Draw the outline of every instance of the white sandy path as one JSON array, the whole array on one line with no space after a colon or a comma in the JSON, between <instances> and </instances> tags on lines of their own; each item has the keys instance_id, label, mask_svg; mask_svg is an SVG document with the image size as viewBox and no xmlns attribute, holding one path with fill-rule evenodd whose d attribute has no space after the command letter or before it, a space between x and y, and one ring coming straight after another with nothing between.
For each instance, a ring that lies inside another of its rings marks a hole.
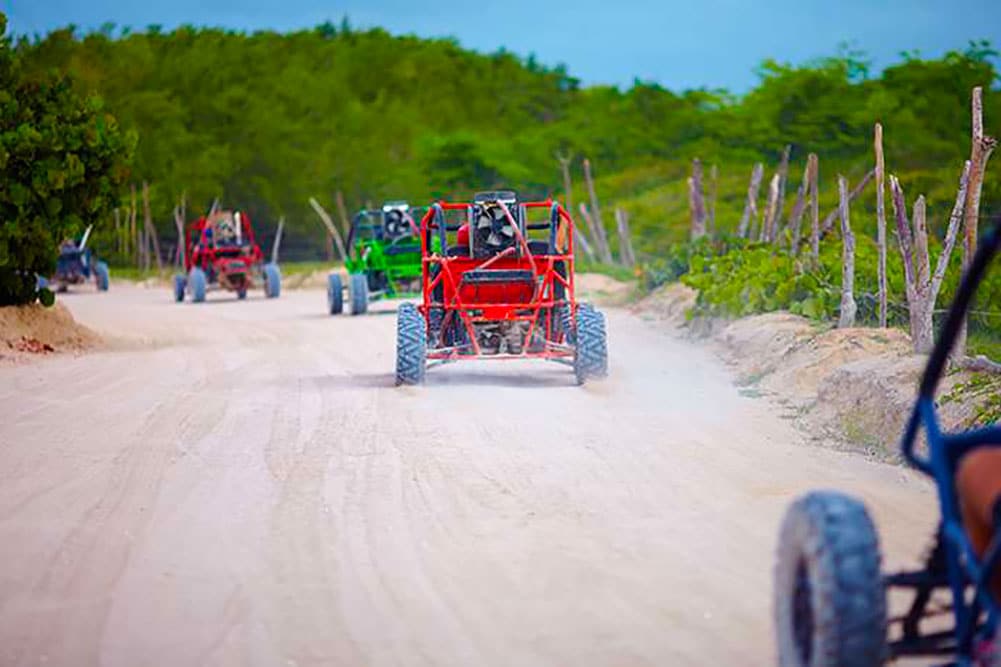
<instances>
[{"instance_id":1,"label":"white sandy path","mask_svg":"<svg viewBox=\"0 0 1001 667\"><path fill-rule=\"evenodd\" d=\"M811 446L764 401L740 396L726 370L707 351L669 336L624 311L609 312L611 378L581 389L565 367L536 363L473 363L434 368L422 388L394 388L394 304L379 304L368 317L326 317L320 291L287 292L277 302L212 295L205 305L173 304L167 291L120 287L110 294L73 294L65 299L78 320L117 341L118 350L0 369L0 665L529 665L762 665L774 663L770 608L772 556L779 517L792 498L811 487L840 487L865 497L881 528L890 565L909 563L926 544L934 519L931 487L902 469Z\"/></svg>"}]
</instances>

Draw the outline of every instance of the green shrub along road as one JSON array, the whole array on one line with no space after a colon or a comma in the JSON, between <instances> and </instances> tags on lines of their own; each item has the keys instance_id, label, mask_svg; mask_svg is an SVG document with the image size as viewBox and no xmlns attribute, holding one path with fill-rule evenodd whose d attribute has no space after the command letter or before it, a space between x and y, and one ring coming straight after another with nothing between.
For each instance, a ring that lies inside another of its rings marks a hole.
<instances>
[{"instance_id":1,"label":"green shrub along road","mask_svg":"<svg viewBox=\"0 0 1001 667\"><path fill-rule=\"evenodd\" d=\"M735 317L779 310L785 310L819 321L836 321L840 305L842 259L840 241L835 238L822 243L819 260L815 262L807 251L795 254L771 245L728 236L715 239L703 238L673 245L663 258L650 263L644 270L644 283L650 290L664 283L679 280L698 291L697 301L690 315ZM970 319L970 352L1001 360L1001 274L1001 270L989 274L979 289ZM856 250L855 293L859 308L856 320L860 326L876 326L878 322L877 246L871 238L860 236ZM906 329L908 320L902 264L897 248L890 246L887 269L888 293L888 324ZM938 308L944 310L953 298L961 276L960 251L955 250L939 296ZM932 256L936 257L941 248L932 247Z\"/></svg>"},{"instance_id":2,"label":"green shrub along road","mask_svg":"<svg viewBox=\"0 0 1001 667\"><path fill-rule=\"evenodd\" d=\"M127 176L126 165L132 140L118 129L115 119L105 111L99 98L80 95L68 78L56 74L28 75L4 35L7 18L0 13L0 306L34 302L37 298L50 305L54 297L48 289L37 289L36 275L50 276L55 270L58 242L82 232L85 225L103 221L116 203Z\"/></svg>"}]
</instances>

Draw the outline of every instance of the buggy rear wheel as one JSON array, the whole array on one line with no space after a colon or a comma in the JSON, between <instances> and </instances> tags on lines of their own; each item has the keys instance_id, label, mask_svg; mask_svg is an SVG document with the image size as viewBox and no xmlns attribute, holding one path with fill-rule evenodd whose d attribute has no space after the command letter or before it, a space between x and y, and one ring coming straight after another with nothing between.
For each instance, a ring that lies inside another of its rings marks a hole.
<instances>
[{"instance_id":1,"label":"buggy rear wheel","mask_svg":"<svg viewBox=\"0 0 1001 667\"><path fill-rule=\"evenodd\" d=\"M349 277L349 291L351 310L352 315L364 314L367 310L368 302L368 282L365 274L351 274Z\"/></svg>"},{"instance_id":2,"label":"buggy rear wheel","mask_svg":"<svg viewBox=\"0 0 1001 667\"><path fill-rule=\"evenodd\" d=\"M423 383L426 369L427 341L427 333L424 319L413 303L404 303L398 308L397 334L396 385L415 385Z\"/></svg>"},{"instance_id":3,"label":"buggy rear wheel","mask_svg":"<svg viewBox=\"0 0 1001 667\"><path fill-rule=\"evenodd\" d=\"M188 280L188 286L191 296L192 302L200 303L205 301L207 285L207 280L205 272L200 267L193 267L189 273Z\"/></svg>"},{"instance_id":4,"label":"buggy rear wheel","mask_svg":"<svg viewBox=\"0 0 1001 667\"><path fill-rule=\"evenodd\" d=\"M576 324L573 338L575 346L574 367L577 384L583 384L589 379L606 377L608 372L607 361L607 338L605 316L589 304L580 304L577 309Z\"/></svg>"},{"instance_id":5,"label":"buggy rear wheel","mask_svg":"<svg viewBox=\"0 0 1001 667\"><path fill-rule=\"evenodd\" d=\"M281 288L281 276L278 264L270 263L264 266L263 273L265 294L267 298L276 298L280 296Z\"/></svg>"},{"instance_id":6,"label":"buggy rear wheel","mask_svg":"<svg viewBox=\"0 0 1001 667\"><path fill-rule=\"evenodd\" d=\"M330 315L339 314L343 312L343 288L340 274L336 273L332 273L328 275L327 284L327 292L328 310Z\"/></svg>"},{"instance_id":7,"label":"buggy rear wheel","mask_svg":"<svg viewBox=\"0 0 1001 667\"><path fill-rule=\"evenodd\" d=\"M783 667L877 667L884 664L886 653L886 598L880 570L880 552L876 530L864 506L858 501L837 492L813 492L799 499L788 509L782 524L775 571L774 606L779 663Z\"/></svg>"}]
</instances>

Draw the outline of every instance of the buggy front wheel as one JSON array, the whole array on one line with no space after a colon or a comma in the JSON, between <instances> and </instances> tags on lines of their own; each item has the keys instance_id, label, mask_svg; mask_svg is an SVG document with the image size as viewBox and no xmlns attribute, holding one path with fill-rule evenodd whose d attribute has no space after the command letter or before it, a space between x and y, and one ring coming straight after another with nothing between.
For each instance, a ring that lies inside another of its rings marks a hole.
<instances>
[{"instance_id":1,"label":"buggy front wheel","mask_svg":"<svg viewBox=\"0 0 1001 667\"><path fill-rule=\"evenodd\" d=\"M427 332L424 318L413 303L404 303L398 309L397 332L396 385L415 385L423 383L425 375L427 350Z\"/></svg>"},{"instance_id":2,"label":"buggy front wheel","mask_svg":"<svg viewBox=\"0 0 1001 667\"><path fill-rule=\"evenodd\" d=\"M96 286L99 291L108 291L110 284L110 274L108 264L102 261L98 261L95 265L95 269L94 273Z\"/></svg>"},{"instance_id":3,"label":"buggy front wheel","mask_svg":"<svg viewBox=\"0 0 1001 667\"><path fill-rule=\"evenodd\" d=\"M352 315L364 314L367 310L368 302L368 283L366 274L351 274L349 277L349 292L351 311Z\"/></svg>"},{"instance_id":4,"label":"buggy front wheel","mask_svg":"<svg viewBox=\"0 0 1001 667\"><path fill-rule=\"evenodd\" d=\"M780 667L877 667L884 664L886 653L886 596L882 581L878 537L874 526L864 506L858 501L837 492L813 492L795 502L787 511L781 527L775 572L774 601L777 646Z\"/></svg>"},{"instance_id":5,"label":"buggy front wheel","mask_svg":"<svg viewBox=\"0 0 1001 667\"><path fill-rule=\"evenodd\" d=\"M187 283L191 296L192 301L196 303L200 303L205 301L207 288L207 277L205 273L201 268L196 266L192 268L189 274Z\"/></svg>"}]
</instances>

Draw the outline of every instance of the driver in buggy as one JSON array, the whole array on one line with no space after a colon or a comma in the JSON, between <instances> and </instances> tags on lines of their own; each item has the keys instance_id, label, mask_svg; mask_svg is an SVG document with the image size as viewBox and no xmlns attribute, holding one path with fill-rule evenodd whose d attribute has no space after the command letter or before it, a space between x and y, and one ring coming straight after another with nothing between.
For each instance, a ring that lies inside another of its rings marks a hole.
<instances>
[{"instance_id":1,"label":"driver in buggy","mask_svg":"<svg viewBox=\"0 0 1001 667\"><path fill-rule=\"evenodd\" d=\"M225 213L216 219L212 225L215 229L215 243L217 247L226 247L237 246L241 244L239 213Z\"/></svg>"}]
</instances>

